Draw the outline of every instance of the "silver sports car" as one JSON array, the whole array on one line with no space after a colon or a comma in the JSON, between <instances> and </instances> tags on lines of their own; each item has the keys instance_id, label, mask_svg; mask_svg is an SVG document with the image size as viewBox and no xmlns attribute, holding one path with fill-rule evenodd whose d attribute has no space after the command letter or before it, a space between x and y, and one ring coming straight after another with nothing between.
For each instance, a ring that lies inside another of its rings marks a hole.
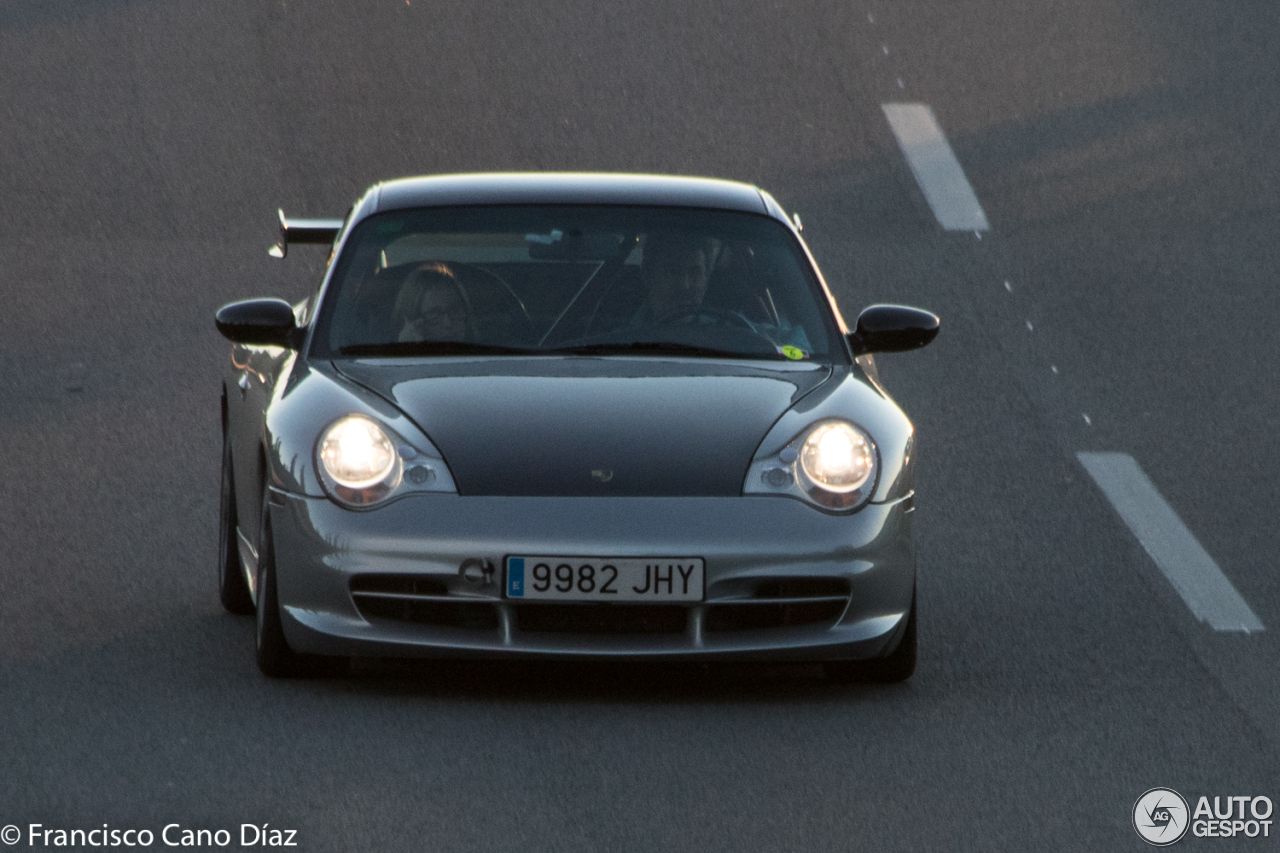
<instances>
[{"instance_id":1,"label":"silver sports car","mask_svg":"<svg viewBox=\"0 0 1280 853\"><path fill-rule=\"evenodd\" d=\"M905 680L916 661L912 424L881 388L870 354L923 347L938 333L937 316L905 306L869 306L850 333L799 233L799 223L757 187L718 180L599 174L493 174L412 178L376 184L339 221L282 219L278 258L297 242L332 245L326 272L314 295L295 306L274 298L234 302L217 311L217 328L234 344L222 391L221 601L232 613L256 613L258 664L268 676L300 674L330 656L409 656L822 661L833 679Z\"/></svg>"}]
</instances>

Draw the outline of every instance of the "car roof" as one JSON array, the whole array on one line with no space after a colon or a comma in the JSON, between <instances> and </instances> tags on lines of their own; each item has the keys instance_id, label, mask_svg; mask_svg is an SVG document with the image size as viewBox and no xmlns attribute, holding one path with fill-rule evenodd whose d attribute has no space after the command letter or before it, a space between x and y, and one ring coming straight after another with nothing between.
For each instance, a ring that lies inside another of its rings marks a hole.
<instances>
[{"instance_id":1,"label":"car roof","mask_svg":"<svg viewBox=\"0 0 1280 853\"><path fill-rule=\"evenodd\" d=\"M594 173L486 173L404 178L383 183L373 189L377 199L370 213L417 207L489 204L602 204L712 208L768 215L772 213L761 191L756 186L727 180L651 175Z\"/></svg>"}]
</instances>

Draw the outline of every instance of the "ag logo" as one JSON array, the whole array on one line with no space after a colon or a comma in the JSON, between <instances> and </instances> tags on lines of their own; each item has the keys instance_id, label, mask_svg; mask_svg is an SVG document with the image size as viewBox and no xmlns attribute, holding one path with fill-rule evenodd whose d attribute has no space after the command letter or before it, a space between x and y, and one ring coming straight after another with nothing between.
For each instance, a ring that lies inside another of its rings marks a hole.
<instances>
[{"instance_id":1,"label":"ag logo","mask_svg":"<svg viewBox=\"0 0 1280 853\"><path fill-rule=\"evenodd\" d=\"M1134 828L1145 841L1156 846L1167 846L1179 841L1188 830L1189 816L1186 800L1174 790L1165 788L1153 788L1144 793L1135 804L1133 814Z\"/></svg>"}]
</instances>

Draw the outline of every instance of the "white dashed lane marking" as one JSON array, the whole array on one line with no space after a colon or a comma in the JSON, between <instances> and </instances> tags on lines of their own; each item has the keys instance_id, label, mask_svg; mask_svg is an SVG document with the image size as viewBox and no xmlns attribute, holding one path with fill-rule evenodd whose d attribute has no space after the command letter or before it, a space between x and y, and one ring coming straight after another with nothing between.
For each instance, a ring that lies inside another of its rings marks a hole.
<instances>
[{"instance_id":1,"label":"white dashed lane marking","mask_svg":"<svg viewBox=\"0 0 1280 853\"><path fill-rule=\"evenodd\" d=\"M938 222L944 230L981 232L989 229L988 220L972 188L929 106L922 104L900 103L885 103L882 109L917 181Z\"/></svg>"},{"instance_id":2,"label":"white dashed lane marking","mask_svg":"<svg viewBox=\"0 0 1280 853\"><path fill-rule=\"evenodd\" d=\"M1257 632L1264 630L1264 626L1240 594L1130 455L1121 453L1079 452L1076 456L1195 616L1218 631Z\"/></svg>"}]
</instances>

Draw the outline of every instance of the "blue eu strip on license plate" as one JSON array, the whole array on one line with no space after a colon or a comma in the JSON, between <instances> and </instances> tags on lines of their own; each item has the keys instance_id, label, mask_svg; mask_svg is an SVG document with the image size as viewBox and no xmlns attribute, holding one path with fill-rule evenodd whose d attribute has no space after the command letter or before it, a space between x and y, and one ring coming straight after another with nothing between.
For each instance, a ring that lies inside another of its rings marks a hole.
<instances>
[{"instance_id":1,"label":"blue eu strip on license plate","mask_svg":"<svg viewBox=\"0 0 1280 853\"><path fill-rule=\"evenodd\" d=\"M524 558L511 558L508 563L508 584L507 593L508 597L523 597L524 593Z\"/></svg>"}]
</instances>

